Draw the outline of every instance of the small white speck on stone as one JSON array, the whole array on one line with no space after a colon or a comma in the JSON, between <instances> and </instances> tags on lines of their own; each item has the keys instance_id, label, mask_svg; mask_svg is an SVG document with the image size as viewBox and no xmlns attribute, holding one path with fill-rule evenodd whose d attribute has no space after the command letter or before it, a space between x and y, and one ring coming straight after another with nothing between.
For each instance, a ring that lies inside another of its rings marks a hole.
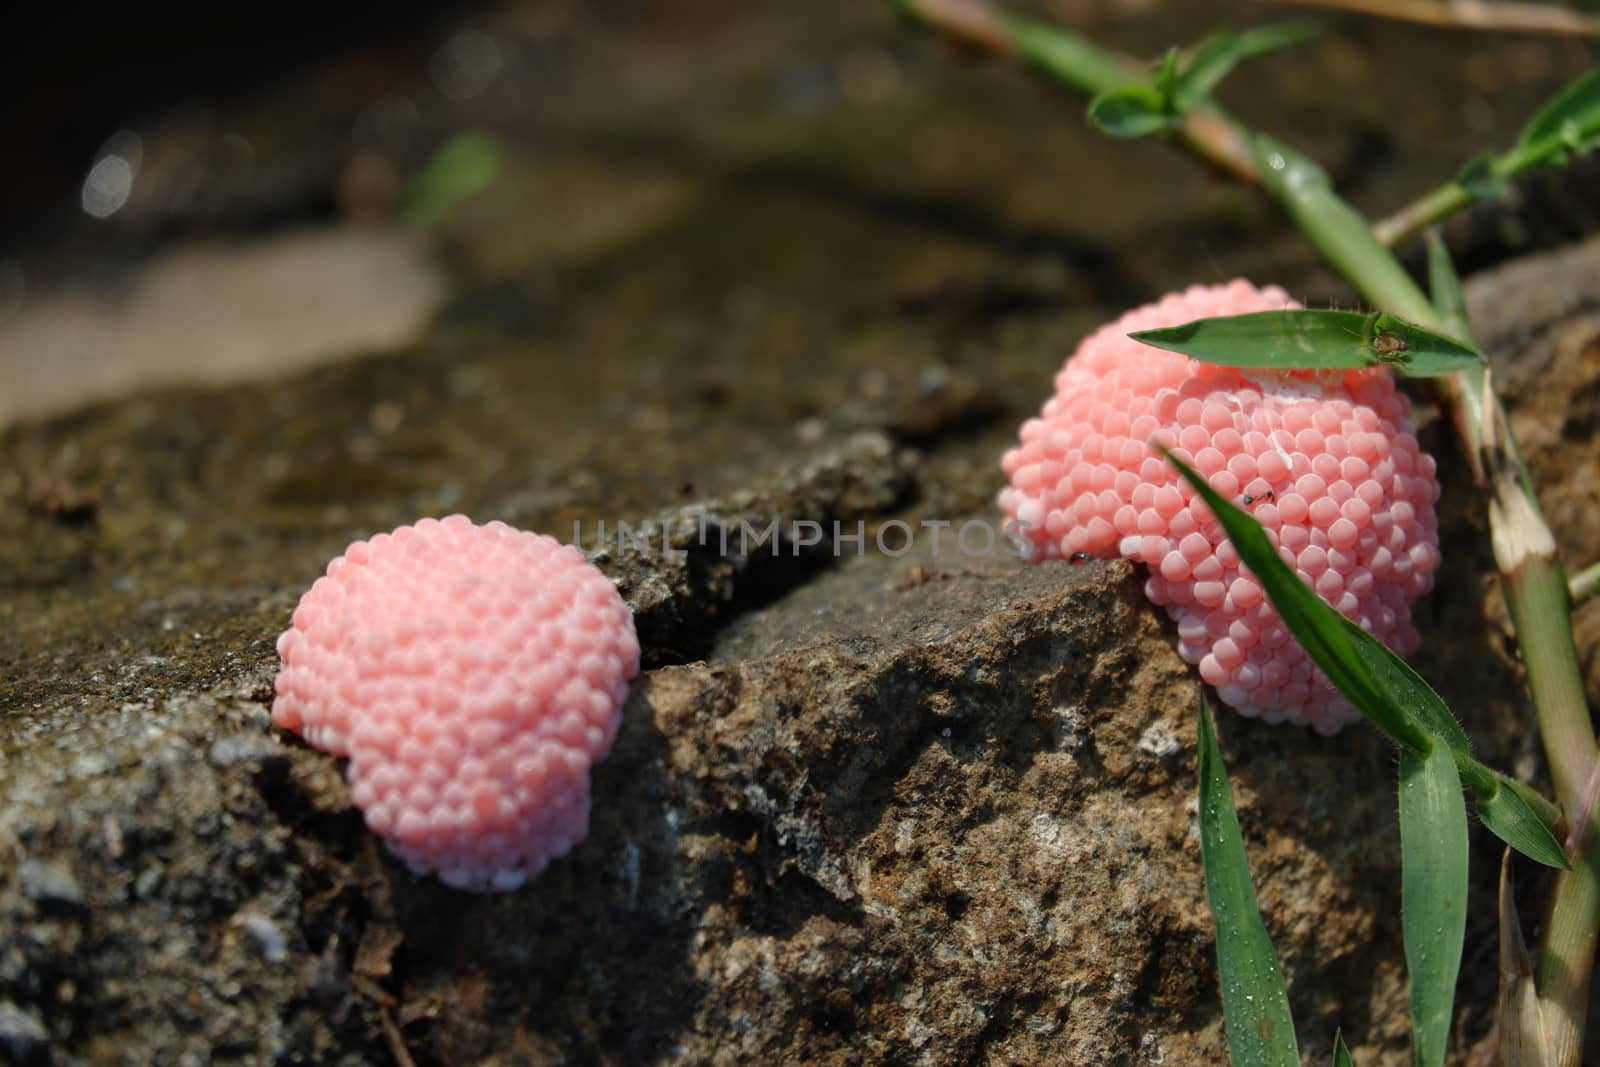
<instances>
[{"instance_id":1,"label":"small white speck on stone","mask_svg":"<svg viewBox=\"0 0 1600 1067\"><path fill-rule=\"evenodd\" d=\"M109 767L109 761L103 756L96 754L86 754L75 759L72 763L70 769L72 776L79 778L92 778L104 773Z\"/></svg>"},{"instance_id":2,"label":"small white speck on stone","mask_svg":"<svg viewBox=\"0 0 1600 1067\"><path fill-rule=\"evenodd\" d=\"M1182 751L1182 745L1170 723L1163 719L1158 719L1145 729L1136 746L1139 752L1161 760L1167 760Z\"/></svg>"},{"instance_id":3,"label":"small white speck on stone","mask_svg":"<svg viewBox=\"0 0 1600 1067\"><path fill-rule=\"evenodd\" d=\"M280 963L287 957L287 942L279 927L270 919L260 914L246 913L237 917L238 924L256 943L264 960L269 963Z\"/></svg>"},{"instance_id":4,"label":"small white speck on stone","mask_svg":"<svg viewBox=\"0 0 1600 1067\"><path fill-rule=\"evenodd\" d=\"M1085 716L1081 708L1075 705L1059 705L1052 710L1056 720L1056 730L1058 746L1065 752L1074 753L1082 749L1086 743L1088 738Z\"/></svg>"},{"instance_id":5,"label":"small white speck on stone","mask_svg":"<svg viewBox=\"0 0 1600 1067\"><path fill-rule=\"evenodd\" d=\"M908 853L914 845L917 820L908 818L902 820L896 825L894 845L895 851L900 854Z\"/></svg>"},{"instance_id":6,"label":"small white speck on stone","mask_svg":"<svg viewBox=\"0 0 1600 1067\"><path fill-rule=\"evenodd\" d=\"M630 909L636 906L641 882L641 852L633 838L625 838L620 853L620 873Z\"/></svg>"},{"instance_id":7,"label":"small white speck on stone","mask_svg":"<svg viewBox=\"0 0 1600 1067\"><path fill-rule=\"evenodd\" d=\"M1031 835L1037 847L1046 852L1060 852L1065 850L1065 833L1059 819L1045 812L1038 812L1033 818L1030 825Z\"/></svg>"}]
</instances>

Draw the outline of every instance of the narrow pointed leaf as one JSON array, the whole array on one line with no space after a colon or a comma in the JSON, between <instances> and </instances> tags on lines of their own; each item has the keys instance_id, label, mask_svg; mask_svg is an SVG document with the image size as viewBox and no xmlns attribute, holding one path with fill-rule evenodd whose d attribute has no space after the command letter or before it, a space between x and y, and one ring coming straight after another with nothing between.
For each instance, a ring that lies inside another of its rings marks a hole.
<instances>
[{"instance_id":1,"label":"narrow pointed leaf","mask_svg":"<svg viewBox=\"0 0 1600 1067\"><path fill-rule=\"evenodd\" d=\"M1336 1031L1333 1054L1333 1067L1354 1067L1350 1053L1342 1037L1342 1032Z\"/></svg>"},{"instance_id":2,"label":"narrow pointed leaf","mask_svg":"<svg viewBox=\"0 0 1600 1067\"><path fill-rule=\"evenodd\" d=\"M1544 865L1560 869L1570 868L1561 842L1560 829L1562 821L1559 809L1525 784L1501 775L1495 775L1497 789L1487 793L1474 791L1478 818L1493 833L1517 852Z\"/></svg>"},{"instance_id":3,"label":"narrow pointed leaf","mask_svg":"<svg viewBox=\"0 0 1600 1067\"><path fill-rule=\"evenodd\" d=\"M1167 458L1200 494L1228 535L1237 552L1263 586L1279 614L1301 645L1339 690L1370 721L1403 748L1421 757L1435 746L1427 731L1410 715L1400 709L1372 675L1357 652L1355 642L1341 615L1307 586L1284 563L1258 523L1211 488L1204 478L1164 448Z\"/></svg>"},{"instance_id":4,"label":"narrow pointed leaf","mask_svg":"<svg viewBox=\"0 0 1600 1067\"><path fill-rule=\"evenodd\" d=\"M1482 365L1484 357L1474 349L1444 335L1382 313L1365 315L1351 311L1301 309L1260 312L1199 320L1173 327L1137 332L1129 336L1148 345L1184 354L1203 361L1229 366L1303 370L1348 369L1384 364L1406 377L1429 377L1451 374Z\"/></svg>"},{"instance_id":5,"label":"narrow pointed leaf","mask_svg":"<svg viewBox=\"0 0 1600 1067\"><path fill-rule=\"evenodd\" d=\"M1443 1067L1453 1015L1453 1003L1465 932L1468 861L1467 819L1460 781L1451 751L1442 744L1423 759L1401 751L1399 797L1402 856L1402 922L1411 993L1414 1063L1420 1067Z\"/></svg>"},{"instance_id":6,"label":"narrow pointed leaf","mask_svg":"<svg viewBox=\"0 0 1600 1067\"><path fill-rule=\"evenodd\" d=\"M1289 146L1257 131L1247 129L1244 133L1263 189L1279 202L1323 257L1350 280L1368 302L1418 323L1433 322L1433 309L1419 288L1391 252L1378 241L1368 221L1335 191L1326 170Z\"/></svg>"},{"instance_id":7,"label":"narrow pointed leaf","mask_svg":"<svg viewBox=\"0 0 1600 1067\"><path fill-rule=\"evenodd\" d=\"M1405 661L1344 616L1338 616L1350 638L1356 657L1382 690L1429 734L1445 743L1452 750L1462 782L1473 792L1480 821L1498 837L1519 852L1540 863L1559 868L1568 866L1558 833L1561 820L1559 810L1528 787L1490 769L1472 758L1469 739L1443 700Z\"/></svg>"},{"instance_id":8,"label":"narrow pointed leaf","mask_svg":"<svg viewBox=\"0 0 1600 1067\"><path fill-rule=\"evenodd\" d=\"M1112 90L1098 95L1091 101L1088 111L1089 119L1105 132L1118 138L1136 138L1157 132L1170 126L1173 121L1158 90L1148 86L1136 85Z\"/></svg>"},{"instance_id":9,"label":"narrow pointed leaf","mask_svg":"<svg viewBox=\"0 0 1600 1067\"><path fill-rule=\"evenodd\" d=\"M1168 48L1157 67L1153 81L1154 87L1163 103L1164 109L1170 110L1177 74L1179 51L1176 46Z\"/></svg>"},{"instance_id":10,"label":"narrow pointed leaf","mask_svg":"<svg viewBox=\"0 0 1600 1067\"><path fill-rule=\"evenodd\" d=\"M1260 915L1226 771L1221 757L1211 716L1202 691L1199 696L1198 765L1201 846L1208 900L1216 928L1218 964L1227 1036L1233 1067L1299 1067L1300 1060L1292 1020L1275 951Z\"/></svg>"},{"instance_id":11,"label":"narrow pointed leaf","mask_svg":"<svg viewBox=\"0 0 1600 1067\"><path fill-rule=\"evenodd\" d=\"M1479 155L1464 165L1454 179L1455 184L1479 200L1503 196L1509 190L1509 179L1535 169L1560 166L1600 144L1600 68L1595 68L1562 91L1529 120L1514 147L1499 155Z\"/></svg>"},{"instance_id":12,"label":"narrow pointed leaf","mask_svg":"<svg viewBox=\"0 0 1600 1067\"><path fill-rule=\"evenodd\" d=\"M1142 79L1117 59L1084 37L1056 24L1032 20L996 12L996 16L1018 52L1028 63L1053 79L1089 95L1126 85L1139 83Z\"/></svg>"},{"instance_id":13,"label":"narrow pointed leaf","mask_svg":"<svg viewBox=\"0 0 1600 1067\"><path fill-rule=\"evenodd\" d=\"M1450 751L1462 781L1474 794L1483 824L1509 845L1538 862L1557 867L1566 867L1557 833L1559 822L1553 806L1531 799L1533 792L1472 759L1468 738L1440 696L1400 657L1337 611L1301 581L1280 558L1256 520L1217 493L1199 474L1171 453L1162 450L1205 501L1295 637L1340 692L1375 726L1413 756L1424 756L1438 743Z\"/></svg>"},{"instance_id":14,"label":"narrow pointed leaf","mask_svg":"<svg viewBox=\"0 0 1600 1067\"><path fill-rule=\"evenodd\" d=\"M1351 620L1327 607L1348 637L1353 658L1377 689L1430 736L1437 738L1462 756L1470 757L1470 742L1443 699L1401 658Z\"/></svg>"},{"instance_id":15,"label":"narrow pointed leaf","mask_svg":"<svg viewBox=\"0 0 1600 1067\"><path fill-rule=\"evenodd\" d=\"M1429 256L1429 276L1431 300L1441 319L1457 338L1471 342L1461 284L1445 243L1436 230L1429 230L1427 237Z\"/></svg>"},{"instance_id":16,"label":"narrow pointed leaf","mask_svg":"<svg viewBox=\"0 0 1600 1067\"><path fill-rule=\"evenodd\" d=\"M1221 33L1213 35L1200 42L1177 80L1172 97L1178 111L1185 112L1202 102L1239 62L1248 58L1305 41L1315 35L1315 28L1306 23L1287 23L1254 28L1240 33Z\"/></svg>"},{"instance_id":17,"label":"narrow pointed leaf","mask_svg":"<svg viewBox=\"0 0 1600 1067\"><path fill-rule=\"evenodd\" d=\"M1580 153L1600 142L1600 66L1570 85L1553 99L1530 120L1520 135L1518 145L1527 154L1538 157L1540 162L1560 163L1565 161L1565 152Z\"/></svg>"}]
</instances>

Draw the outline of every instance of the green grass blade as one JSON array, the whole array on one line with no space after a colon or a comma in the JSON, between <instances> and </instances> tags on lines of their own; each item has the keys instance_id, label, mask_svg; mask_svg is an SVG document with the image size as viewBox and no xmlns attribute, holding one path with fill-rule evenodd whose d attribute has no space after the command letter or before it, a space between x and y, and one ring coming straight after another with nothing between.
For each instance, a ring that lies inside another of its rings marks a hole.
<instances>
[{"instance_id":1,"label":"green grass blade","mask_svg":"<svg viewBox=\"0 0 1600 1067\"><path fill-rule=\"evenodd\" d=\"M1406 662L1341 615L1339 619L1350 638L1357 658L1379 688L1385 692L1429 734L1444 742L1452 750L1462 782L1473 792L1480 821L1514 850L1542 864L1559 868L1568 867L1559 835L1560 811L1528 787L1496 772L1472 759L1469 739L1443 700Z\"/></svg>"},{"instance_id":2,"label":"green grass blade","mask_svg":"<svg viewBox=\"0 0 1600 1067\"><path fill-rule=\"evenodd\" d=\"M1441 320L1454 336L1463 341L1471 340L1464 300L1459 278L1445 243L1436 230L1429 230L1428 235L1430 296Z\"/></svg>"},{"instance_id":3,"label":"green grass blade","mask_svg":"<svg viewBox=\"0 0 1600 1067\"><path fill-rule=\"evenodd\" d=\"M1090 95L1142 81L1140 75L1085 38L1066 29L1052 24L996 13L1014 45L1028 63L1057 81Z\"/></svg>"},{"instance_id":4,"label":"green grass blade","mask_svg":"<svg viewBox=\"0 0 1600 1067\"><path fill-rule=\"evenodd\" d=\"M1515 851L1544 865L1559 869L1570 869L1561 841L1563 820L1560 811L1548 800L1526 785L1508 777L1491 772L1497 787L1491 791L1474 790L1478 819L1492 832Z\"/></svg>"},{"instance_id":5,"label":"green grass blade","mask_svg":"<svg viewBox=\"0 0 1600 1067\"><path fill-rule=\"evenodd\" d=\"M1175 45L1167 49L1157 67L1153 79L1153 85L1164 105L1170 105L1173 96L1177 74L1179 51Z\"/></svg>"},{"instance_id":6,"label":"green grass blade","mask_svg":"<svg viewBox=\"0 0 1600 1067\"><path fill-rule=\"evenodd\" d=\"M1167 458L1200 494L1228 535L1237 552L1263 586L1272 603L1298 641L1338 689L1372 722L1404 749L1423 757L1435 746L1429 733L1410 715L1401 709L1374 677L1357 651L1358 642L1346 627L1344 617L1306 586L1278 555L1258 523L1211 488L1203 477L1164 448Z\"/></svg>"},{"instance_id":7,"label":"green grass blade","mask_svg":"<svg viewBox=\"0 0 1600 1067\"><path fill-rule=\"evenodd\" d=\"M1435 324L1433 306L1393 254L1378 241L1366 219L1337 194L1326 171L1309 158L1273 138L1254 130L1244 132L1263 188L1279 202L1327 262L1349 279L1369 303L1419 324Z\"/></svg>"},{"instance_id":8,"label":"green grass blade","mask_svg":"<svg viewBox=\"0 0 1600 1067\"><path fill-rule=\"evenodd\" d=\"M1281 559L1255 519L1214 491L1198 473L1169 452L1162 451L1205 501L1295 637L1327 677L1366 718L1414 757L1426 756L1438 742L1451 753L1463 782L1473 791L1483 823L1510 846L1538 862L1557 867L1567 866L1558 838L1559 813L1525 787L1488 769L1471 757L1469 740L1441 697L1400 657L1337 611L1300 580Z\"/></svg>"},{"instance_id":9,"label":"green grass blade","mask_svg":"<svg viewBox=\"0 0 1600 1067\"><path fill-rule=\"evenodd\" d=\"M1240 33L1219 33L1202 40L1194 49L1191 57L1176 81L1173 97L1177 111L1186 112L1204 101L1235 66L1245 59L1303 42L1315 35L1315 28L1307 23L1295 22L1254 28Z\"/></svg>"},{"instance_id":10,"label":"green grass blade","mask_svg":"<svg viewBox=\"0 0 1600 1067\"><path fill-rule=\"evenodd\" d=\"M1441 745L1423 759L1401 751L1399 796L1402 855L1402 921L1411 992L1414 1062L1419 1067L1443 1067L1453 1015L1453 1002L1465 933L1468 862L1467 820L1460 779L1450 749Z\"/></svg>"},{"instance_id":11,"label":"green grass blade","mask_svg":"<svg viewBox=\"0 0 1600 1067\"><path fill-rule=\"evenodd\" d=\"M1404 375L1414 377L1443 376L1483 364L1483 356L1474 349L1446 336L1414 325L1393 315L1330 310L1303 309L1261 312L1198 320L1177 326L1134 333L1131 337L1148 345L1180 353L1206 362L1237 367L1308 370L1361 368L1381 363Z\"/></svg>"},{"instance_id":12,"label":"green grass blade","mask_svg":"<svg viewBox=\"0 0 1600 1067\"><path fill-rule=\"evenodd\" d=\"M1442 740L1452 749L1463 755L1470 755L1470 741L1441 696L1401 658L1353 622L1329 607L1337 622L1347 635L1353 657L1372 684L1431 736Z\"/></svg>"},{"instance_id":13,"label":"green grass blade","mask_svg":"<svg viewBox=\"0 0 1600 1067\"><path fill-rule=\"evenodd\" d=\"M1276 955L1260 915L1230 788L1211 717L1202 691L1198 697L1199 725L1198 771L1201 845L1208 900L1216 929L1218 964L1227 1036L1233 1067L1299 1067L1300 1060L1291 1015Z\"/></svg>"},{"instance_id":14,"label":"green grass blade","mask_svg":"<svg viewBox=\"0 0 1600 1067\"><path fill-rule=\"evenodd\" d=\"M1531 118L1519 137L1517 154L1529 156L1529 166L1545 163L1559 164L1566 161L1568 152L1581 153L1600 143L1600 66L1570 85Z\"/></svg>"},{"instance_id":15,"label":"green grass blade","mask_svg":"<svg viewBox=\"0 0 1600 1067\"><path fill-rule=\"evenodd\" d=\"M1354 1067L1353 1060L1340 1032L1336 1031L1333 1054L1333 1067Z\"/></svg>"},{"instance_id":16,"label":"green grass blade","mask_svg":"<svg viewBox=\"0 0 1600 1067\"><path fill-rule=\"evenodd\" d=\"M1490 199L1505 195L1509 191L1511 178L1536 169L1560 166L1600 145L1600 68L1596 68L1570 85L1535 114L1524 127L1516 145L1501 154L1480 154L1463 165L1453 180L1454 184L1475 199Z\"/></svg>"}]
</instances>

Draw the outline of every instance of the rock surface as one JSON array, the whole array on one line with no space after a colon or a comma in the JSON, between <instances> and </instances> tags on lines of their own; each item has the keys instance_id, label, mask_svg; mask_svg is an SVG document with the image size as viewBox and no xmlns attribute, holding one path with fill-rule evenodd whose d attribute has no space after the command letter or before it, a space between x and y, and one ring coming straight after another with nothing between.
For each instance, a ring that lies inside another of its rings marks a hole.
<instances>
[{"instance_id":1,"label":"rock surface","mask_svg":"<svg viewBox=\"0 0 1600 1067\"><path fill-rule=\"evenodd\" d=\"M998 456L1078 336L1122 307L1215 270L1330 292L1304 250L1244 191L1194 181L1171 193L1175 163L1153 146L1107 147L1039 86L1001 70L955 68L868 5L803 20L778 3L753 15L623 33L521 13L492 25L510 57L504 90L449 120L488 124L506 140L507 174L434 231L454 274L450 305L414 345L269 384L145 393L0 436L0 1043L15 1061L69 1064L1219 1063L1224 1049L1193 819L1194 680L1126 564L1023 566L1004 550L965 553L951 536L966 520L993 522ZM635 605L651 668L634 689L614 755L597 769L592 837L523 891L481 899L409 875L363 828L336 762L269 727L273 642L303 588L350 539L449 509L579 537ZM1305 1050L1324 1049L1341 1026L1364 1065L1407 1062L1391 753L1359 727L1331 741L1224 716L1219 722L1266 918L1283 956ZM1485 274L1468 287L1479 337L1494 352L1563 550L1574 563L1600 557L1600 533L1586 510L1600 462L1593 384L1600 376L1600 243ZM1417 617L1425 645L1418 659L1491 761L1533 779L1541 770L1488 559L1481 509L1435 422L1424 439L1444 460L1444 573ZM1400 77L1425 35L1398 28L1368 42L1336 34L1314 52L1319 70L1347 81L1356 62L1440 130L1462 87ZM1482 1042L1493 1005L1492 843L1479 833L1458 1046ZM878 540L896 519L925 525L905 555L806 544L796 522ZM1355 150L1371 97L1349 91L1312 134L1325 157ZM1137 19L1105 28L1150 53L1181 26ZM1544 87L1498 84L1508 131ZM1471 154L1473 143L1405 144L1430 164ZM618 519L673 547L671 556L614 539ZM1579 614L1582 653L1594 662L1600 604ZM1277 124L1291 129L1316 109L1289 91ZM778 544L740 542L777 522ZM1125 198L1135 223L1110 227Z\"/></svg>"}]
</instances>

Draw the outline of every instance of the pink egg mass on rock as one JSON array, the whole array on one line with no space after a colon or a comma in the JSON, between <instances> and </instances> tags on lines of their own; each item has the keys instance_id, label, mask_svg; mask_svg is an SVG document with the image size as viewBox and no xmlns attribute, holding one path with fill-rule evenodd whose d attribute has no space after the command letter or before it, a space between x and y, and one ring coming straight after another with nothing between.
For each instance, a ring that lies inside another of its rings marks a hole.
<instances>
[{"instance_id":1,"label":"pink egg mass on rock","mask_svg":"<svg viewBox=\"0 0 1600 1067\"><path fill-rule=\"evenodd\" d=\"M1404 656L1420 642L1410 619L1410 600L1428 590L1440 560L1434 504L1439 491L1433 458L1421 452L1408 422L1409 402L1384 367L1330 371L1264 371L1216 366L1141 344L1128 334L1213 317L1297 307L1281 289L1237 281L1221 286L1195 286L1129 312L1085 339L1055 377L1056 393L1020 430L1020 443L1002 458L1010 484L998 499L1034 560L1088 554L1129 559L1149 567L1145 593L1176 622L1180 652L1227 703L1246 715L1305 725L1330 735L1359 717L1298 646L1204 503L1147 442L1160 441L1259 521L1284 560L1329 603Z\"/></svg>"},{"instance_id":2,"label":"pink egg mass on rock","mask_svg":"<svg viewBox=\"0 0 1600 1067\"><path fill-rule=\"evenodd\" d=\"M347 758L353 801L390 849L418 873L435 873L450 886L476 891L514 889L587 836L591 766L607 754L617 733L630 679L638 672L640 651L630 612L609 580L577 548L497 522L479 526L456 514L442 520L427 519L349 546L303 596L277 646L282 661L272 713L274 721L322 750Z\"/></svg>"}]
</instances>

